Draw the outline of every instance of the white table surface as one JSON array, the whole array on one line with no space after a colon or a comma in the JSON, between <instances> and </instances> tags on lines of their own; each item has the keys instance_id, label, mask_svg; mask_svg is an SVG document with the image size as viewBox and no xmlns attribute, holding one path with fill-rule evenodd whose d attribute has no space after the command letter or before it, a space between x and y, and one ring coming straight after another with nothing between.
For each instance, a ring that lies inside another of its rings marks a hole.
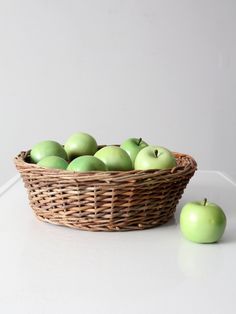
<instances>
[{"instance_id":1,"label":"white table surface","mask_svg":"<svg viewBox=\"0 0 236 314\"><path fill-rule=\"evenodd\" d=\"M7 184L0 198L0 269L1 273L0 284L0 313L35 314L41 313L122 314L186 313L197 314L227 314L236 313L236 184L219 172L198 171L188 186L177 209L175 219L163 226L143 231L121 232L112 233L79 231L38 221L29 206L23 183L18 181L10 187ZM189 200L201 199L205 197L219 204L224 208L228 221L225 233L221 241L216 244L194 244L183 238L179 229L179 214L181 206Z\"/></svg>"}]
</instances>

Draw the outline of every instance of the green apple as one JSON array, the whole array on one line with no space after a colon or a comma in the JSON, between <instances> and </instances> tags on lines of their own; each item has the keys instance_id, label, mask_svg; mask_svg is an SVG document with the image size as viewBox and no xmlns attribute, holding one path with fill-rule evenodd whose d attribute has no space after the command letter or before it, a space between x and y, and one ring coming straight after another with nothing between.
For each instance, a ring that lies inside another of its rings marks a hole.
<instances>
[{"instance_id":1,"label":"green apple","mask_svg":"<svg viewBox=\"0 0 236 314\"><path fill-rule=\"evenodd\" d=\"M67 155L62 145L55 141L48 140L37 143L38 144L34 145L30 152L30 157L32 162L37 163L42 159L49 156L57 156L62 158L66 160L67 159Z\"/></svg>"},{"instance_id":2,"label":"green apple","mask_svg":"<svg viewBox=\"0 0 236 314\"><path fill-rule=\"evenodd\" d=\"M72 171L86 172L89 171L106 171L107 169L107 168L103 161L102 161L94 156L86 155L85 156L81 156L76 158L72 161L70 163L67 168L67 170Z\"/></svg>"},{"instance_id":3,"label":"green apple","mask_svg":"<svg viewBox=\"0 0 236 314\"><path fill-rule=\"evenodd\" d=\"M37 164L41 167L47 168L60 169L66 169L68 165L68 162L62 158L57 156L47 156L40 160Z\"/></svg>"},{"instance_id":4,"label":"green apple","mask_svg":"<svg viewBox=\"0 0 236 314\"><path fill-rule=\"evenodd\" d=\"M77 157L85 155L94 155L94 154L97 150L97 143L95 139L90 135L86 133L81 132L73 134L69 137L65 143L64 147L70 160L72 160Z\"/></svg>"},{"instance_id":5,"label":"green apple","mask_svg":"<svg viewBox=\"0 0 236 314\"><path fill-rule=\"evenodd\" d=\"M176 160L172 152L165 148L160 146L147 146L144 148L137 154L134 165L135 170L141 170L160 169L167 169L172 168L176 166Z\"/></svg>"},{"instance_id":6,"label":"green apple","mask_svg":"<svg viewBox=\"0 0 236 314\"><path fill-rule=\"evenodd\" d=\"M130 138L126 140L119 146L123 149L128 153L131 159L133 166L136 157L139 151L148 145L147 143L142 140L142 138Z\"/></svg>"},{"instance_id":7,"label":"green apple","mask_svg":"<svg viewBox=\"0 0 236 314\"><path fill-rule=\"evenodd\" d=\"M188 239L194 242L201 243L213 243L219 241L223 234L226 226L226 217L222 209L217 205L213 203L208 202L206 198L204 201L197 201L188 203L182 208L180 216L180 228L184 236Z\"/></svg>"},{"instance_id":8,"label":"green apple","mask_svg":"<svg viewBox=\"0 0 236 314\"><path fill-rule=\"evenodd\" d=\"M117 146L105 146L96 152L94 156L98 158L103 161L106 165L109 171L126 171L131 170L133 169L132 164L132 162L127 152L121 148Z\"/></svg>"}]
</instances>

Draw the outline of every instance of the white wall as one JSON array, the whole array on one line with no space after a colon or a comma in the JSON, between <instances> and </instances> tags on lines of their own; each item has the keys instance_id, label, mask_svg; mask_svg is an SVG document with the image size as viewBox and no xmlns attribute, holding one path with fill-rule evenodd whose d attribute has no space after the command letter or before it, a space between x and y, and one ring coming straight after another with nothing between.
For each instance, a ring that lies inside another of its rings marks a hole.
<instances>
[{"instance_id":1,"label":"white wall","mask_svg":"<svg viewBox=\"0 0 236 314\"><path fill-rule=\"evenodd\" d=\"M236 2L232 0L180 0L176 1L140 0L80 0L24 0L18 1L6 0L0 2L0 137L1 141L0 168L0 184L15 174L12 157L21 150L27 149L39 140L48 139L56 139L62 142L72 133L78 130L88 132L94 135L100 143L117 143L130 136L142 137L151 143L164 145L174 150L192 154L198 162L201 169L216 169L224 171L236 177L235 119L236 87Z\"/></svg>"}]
</instances>

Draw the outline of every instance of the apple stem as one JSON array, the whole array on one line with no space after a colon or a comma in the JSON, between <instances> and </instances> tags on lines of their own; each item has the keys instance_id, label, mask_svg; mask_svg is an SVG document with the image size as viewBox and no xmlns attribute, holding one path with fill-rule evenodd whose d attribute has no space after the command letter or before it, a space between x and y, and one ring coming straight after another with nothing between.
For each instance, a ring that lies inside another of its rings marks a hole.
<instances>
[{"instance_id":1,"label":"apple stem","mask_svg":"<svg viewBox=\"0 0 236 314\"><path fill-rule=\"evenodd\" d=\"M142 141L142 138L139 138L138 143L138 145L140 145Z\"/></svg>"},{"instance_id":2,"label":"apple stem","mask_svg":"<svg viewBox=\"0 0 236 314\"><path fill-rule=\"evenodd\" d=\"M203 205L206 206L207 200L207 198L204 198Z\"/></svg>"},{"instance_id":3,"label":"apple stem","mask_svg":"<svg viewBox=\"0 0 236 314\"><path fill-rule=\"evenodd\" d=\"M158 150L157 149L153 152L155 153L155 157L158 157Z\"/></svg>"}]
</instances>

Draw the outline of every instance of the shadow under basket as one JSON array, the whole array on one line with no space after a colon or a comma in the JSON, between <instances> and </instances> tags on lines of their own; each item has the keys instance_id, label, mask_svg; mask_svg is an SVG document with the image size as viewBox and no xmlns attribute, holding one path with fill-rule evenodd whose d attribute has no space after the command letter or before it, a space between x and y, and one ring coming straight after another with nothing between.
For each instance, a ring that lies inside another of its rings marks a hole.
<instances>
[{"instance_id":1,"label":"shadow under basket","mask_svg":"<svg viewBox=\"0 0 236 314\"><path fill-rule=\"evenodd\" d=\"M29 162L29 155L30 151L26 152L22 152L14 158L15 165L23 180L28 193L30 205L39 219L53 224L66 226L83 230L100 231L117 231L140 230L149 228L164 224L169 221L174 214L178 202L182 195L184 190L197 168L196 161L189 155L178 153L174 153L177 163L176 167L168 170L126 171L89 172L83 173L66 171L66 170L49 169L43 168Z\"/></svg>"}]
</instances>

